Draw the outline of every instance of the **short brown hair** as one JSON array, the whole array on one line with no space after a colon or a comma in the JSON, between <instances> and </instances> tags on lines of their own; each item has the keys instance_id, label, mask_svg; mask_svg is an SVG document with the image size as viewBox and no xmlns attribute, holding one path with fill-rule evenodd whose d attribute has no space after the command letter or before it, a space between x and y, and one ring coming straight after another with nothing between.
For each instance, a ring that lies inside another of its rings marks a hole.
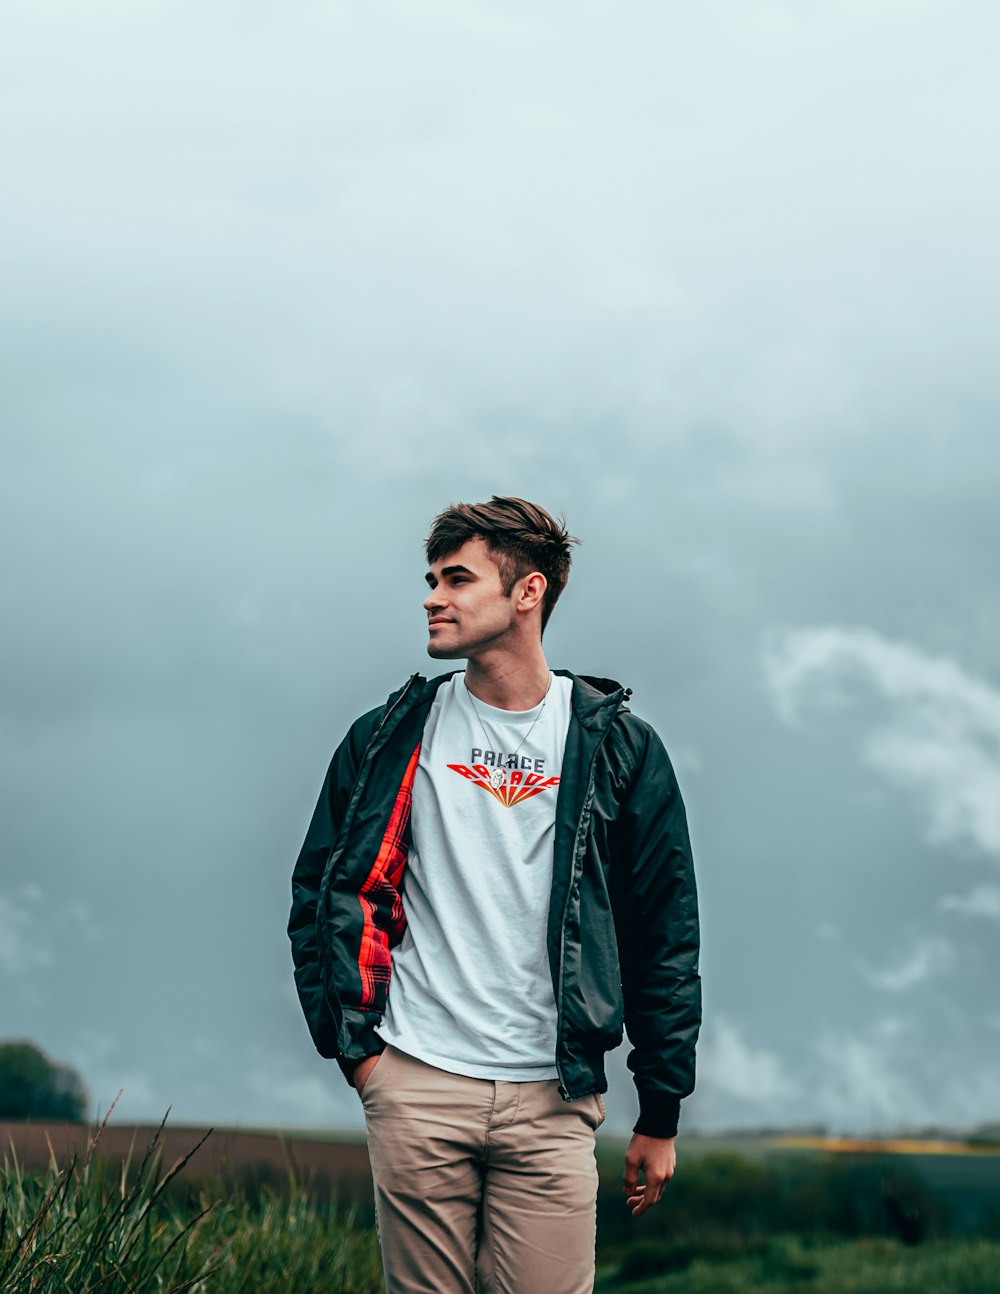
<instances>
[{"instance_id":1,"label":"short brown hair","mask_svg":"<svg viewBox=\"0 0 1000 1294\"><path fill-rule=\"evenodd\" d=\"M571 563L570 545L580 542L567 532L564 519L557 520L543 508L519 498L494 496L489 503L451 505L435 518L426 542L426 559L432 563L453 552L469 540L478 537L485 541L499 571L504 595L509 596L517 580L536 570L546 577L547 587L542 606L542 630L568 580Z\"/></svg>"}]
</instances>

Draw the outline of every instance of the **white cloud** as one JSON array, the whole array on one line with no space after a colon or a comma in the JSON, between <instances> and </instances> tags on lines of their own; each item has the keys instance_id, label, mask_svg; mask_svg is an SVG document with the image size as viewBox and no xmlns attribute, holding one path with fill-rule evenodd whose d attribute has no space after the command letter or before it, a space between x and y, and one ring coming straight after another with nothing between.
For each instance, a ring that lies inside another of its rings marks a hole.
<instances>
[{"instance_id":1,"label":"white cloud","mask_svg":"<svg viewBox=\"0 0 1000 1294\"><path fill-rule=\"evenodd\" d=\"M837 1129L854 1132L877 1128L885 1130L906 1125L915 1126L930 1120L934 1112L905 1074L904 1067L893 1055L894 1030L876 1027L870 1036L835 1034L824 1035L817 1045L816 1054L820 1064L819 1076L815 1090L815 1105Z\"/></svg>"},{"instance_id":2,"label":"white cloud","mask_svg":"<svg viewBox=\"0 0 1000 1294\"><path fill-rule=\"evenodd\" d=\"M942 898L940 906L943 910L956 912L963 916L982 917L1000 922L1000 886L980 885L964 895L950 895Z\"/></svg>"},{"instance_id":3,"label":"white cloud","mask_svg":"<svg viewBox=\"0 0 1000 1294\"><path fill-rule=\"evenodd\" d=\"M12 975L22 976L31 971L50 965L52 961L51 949L39 933L37 922L41 893L36 886L27 886L13 894L0 894L0 969Z\"/></svg>"},{"instance_id":4,"label":"white cloud","mask_svg":"<svg viewBox=\"0 0 1000 1294\"><path fill-rule=\"evenodd\" d=\"M732 1020L717 1017L707 1023L705 1042L699 1053L699 1083L686 1117L690 1126L705 1130L735 1126L792 1126L821 1122L834 1131L858 1135L937 1125L971 1126L994 1118L1000 1096L1000 1072L995 1045L981 1045L976 1055L959 1057L928 1033L918 1014L890 1013L852 1027L828 1027L789 1050L786 1056L751 1046ZM1000 1017L994 1013L983 1022L991 1037L1000 1030Z\"/></svg>"},{"instance_id":5,"label":"white cloud","mask_svg":"<svg viewBox=\"0 0 1000 1294\"><path fill-rule=\"evenodd\" d=\"M866 686L887 705L888 715L872 720L863 748L866 761L891 782L917 795L926 817L929 838L935 843L966 842L1000 863L1000 691L963 671L954 661L925 654L909 644L889 641L870 631L827 627L788 632L767 645L764 660L767 681L779 715L787 722L795 723L807 702L838 708L855 702Z\"/></svg>"},{"instance_id":6,"label":"white cloud","mask_svg":"<svg viewBox=\"0 0 1000 1294\"><path fill-rule=\"evenodd\" d=\"M53 906L47 905L43 891L35 884L26 884L7 894L0 893L0 970L19 977L53 964L54 959L50 935L58 930L60 946L76 933L91 941L98 939L101 932L89 903L73 900Z\"/></svg>"},{"instance_id":7,"label":"white cloud","mask_svg":"<svg viewBox=\"0 0 1000 1294\"><path fill-rule=\"evenodd\" d=\"M948 971L954 966L956 959L955 950L947 940L939 937L930 937L921 940L905 958L894 965L881 969L874 968L859 959L855 963L858 969L870 985L886 992L902 992Z\"/></svg>"},{"instance_id":8,"label":"white cloud","mask_svg":"<svg viewBox=\"0 0 1000 1294\"><path fill-rule=\"evenodd\" d=\"M713 1092L762 1105L786 1100L797 1094L797 1085L789 1076L787 1063L775 1053L749 1043L738 1026L723 1016L716 1016L707 1026L699 1047L699 1083Z\"/></svg>"},{"instance_id":9,"label":"white cloud","mask_svg":"<svg viewBox=\"0 0 1000 1294\"><path fill-rule=\"evenodd\" d=\"M962 1063L952 1062L940 1067L927 1062L941 1056L940 1047L928 1046L927 1036L916 1018L885 1017L856 1032L826 1031L819 1040L809 1061L812 1076L809 1088L813 1106L833 1129L847 1133L883 1132L932 1126L971 1127L994 1118L1000 1096L1000 1070L987 1051ZM1000 1018L993 1017L994 1027L1000 1027Z\"/></svg>"},{"instance_id":10,"label":"white cloud","mask_svg":"<svg viewBox=\"0 0 1000 1294\"><path fill-rule=\"evenodd\" d=\"M885 1017L873 1023L872 1030L873 1037L879 1039L888 1044L914 1035L914 1025L912 1020L898 1017Z\"/></svg>"}]
</instances>

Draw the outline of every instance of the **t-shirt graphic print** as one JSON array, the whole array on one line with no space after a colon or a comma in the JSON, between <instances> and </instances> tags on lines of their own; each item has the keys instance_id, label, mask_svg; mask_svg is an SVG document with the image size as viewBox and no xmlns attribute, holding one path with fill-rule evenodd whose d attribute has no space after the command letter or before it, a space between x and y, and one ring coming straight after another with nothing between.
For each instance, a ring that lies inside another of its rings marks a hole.
<instances>
[{"instance_id":1,"label":"t-shirt graphic print","mask_svg":"<svg viewBox=\"0 0 1000 1294\"><path fill-rule=\"evenodd\" d=\"M425 725L413 788L412 837L401 897L407 920L406 933L394 952L387 1010L378 1031L383 1040L439 1068L473 1077L525 1081L555 1077L556 1011L546 940L552 874L555 809L571 709L572 680L553 674L545 701L529 711L503 711L471 696L461 672L440 685Z\"/></svg>"},{"instance_id":2,"label":"t-shirt graphic print","mask_svg":"<svg viewBox=\"0 0 1000 1294\"><path fill-rule=\"evenodd\" d=\"M511 755L506 766L490 766L483 764L477 764L470 767L463 764L449 764L448 768L480 787L495 797L499 803L508 808L515 806L534 796L558 786L560 780L558 776L546 777L541 773L530 769L530 764L543 764L544 760L532 760L526 757L523 762L529 768L517 767L517 755ZM481 750L473 749L472 755L483 754Z\"/></svg>"}]
</instances>

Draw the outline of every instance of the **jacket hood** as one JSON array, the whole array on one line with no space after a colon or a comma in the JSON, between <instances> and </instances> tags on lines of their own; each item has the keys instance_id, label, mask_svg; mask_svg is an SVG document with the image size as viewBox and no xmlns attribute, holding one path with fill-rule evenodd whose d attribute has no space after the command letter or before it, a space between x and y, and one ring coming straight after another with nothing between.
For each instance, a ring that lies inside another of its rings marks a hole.
<instances>
[{"instance_id":1,"label":"jacket hood","mask_svg":"<svg viewBox=\"0 0 1000 1294\"><path fill-rule=\"evenodd\" d=\"M620 683L614 680L595 676L577 675L579 679L605 695L610 695L618 691L624 691L626 699L632 695L632 689L623 687ZM568 674L568 671L555 670L556 674Z\"/></svg>"},{"instance_id":2,"label":"jacket hood","mask_svg":"<svg viewBox=\"0 0 1000 1294\"><path fill-rule=\"evenodd\" d=\"M574 675L569 671L556 669L552 673L572 679L573 685L572 706L577 719L585 728L600 730L610 723L631 695L631 689L625 689L616 681L594 676Z\"/></svg>"}]
</instances>

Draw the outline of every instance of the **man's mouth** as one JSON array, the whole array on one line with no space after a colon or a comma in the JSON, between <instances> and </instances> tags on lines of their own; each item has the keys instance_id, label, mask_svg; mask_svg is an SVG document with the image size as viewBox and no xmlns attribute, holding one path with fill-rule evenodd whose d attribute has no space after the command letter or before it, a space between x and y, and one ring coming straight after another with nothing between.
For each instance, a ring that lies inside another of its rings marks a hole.
<instances>
[{"instance_id":1,"label":"man's mouth","mask_svg":"<svg viewBox=\"0 0 1000 1294\"><path fill-rule=\"evenodd\" d=\"M429 628L454 622L448 618L439 618L441 617L429 620L428 625Z\"/></svg>"}]
</instances>

